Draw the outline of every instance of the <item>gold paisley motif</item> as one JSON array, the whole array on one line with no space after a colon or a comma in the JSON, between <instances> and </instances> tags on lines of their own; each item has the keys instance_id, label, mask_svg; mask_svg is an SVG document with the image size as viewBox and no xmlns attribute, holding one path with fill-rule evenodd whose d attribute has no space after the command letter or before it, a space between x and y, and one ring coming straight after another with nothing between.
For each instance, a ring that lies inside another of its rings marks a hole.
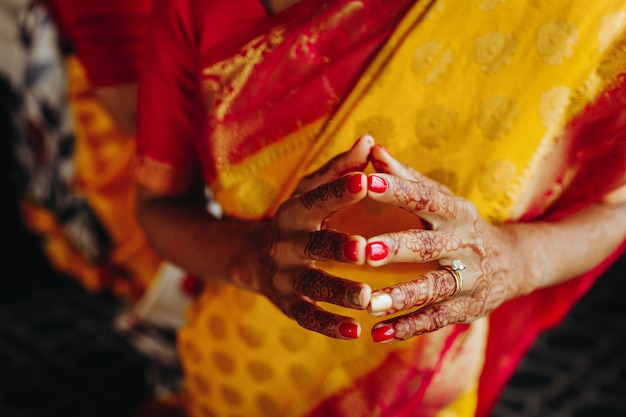
<instances>
[{"instance_id":1,"label":"gold paisley motif","mask_svg":"<svg viewBox=\"0 0 626 417\"><path fill-rule=\"evenodd\" d=\"M438 105L421 110L417 115L415 126L415 134L420 144L430 149L438 148L447 143L455 130L457 125L457 116L454 111L444 106Z\"/></svg>"},{"instance_id":2,"label":"gold paisley motif","mask_svg":"<svg viewBox=\"0 0 626 417\"><path fill-rule=\"evenodd\" d=\"M279 404L271 395L265 393L261 393L257 395L256 400L260 410L262 411L265 416L270 417L278 417L285 414L281 412Z\"/></svg>"},{"instance_id":3,"label":"gold paisley motif","mask_svg":"<svg viewBox=\"0 0 626 417\"><path fill-rule=\"evenodd\" d=\"M211 391L211 387L209 382L204 379L200 374L194 373L188 377L189 384L191 389L199 394L204 396L208 395Z\"/></svg>"},{"instance_id":4,"label":"gold paisley motif","mask_svg":"<svg viewBox=\"0 0 626 417\"><path fill-rule=\"evenodd\" d=\"M222 317L212 314L208 319L208 328L211 335L213 337L216 339L221 339L226 336L227 330L224 322Z\"/></svg>"},{"instance_id":5,"label":"gold paisley motif","mask_svg":"<svg viewBox=\"0 0 626 417\"><path fill-rule=\"evenodd\" d=\"M247 363L247 369L251 377L256 381L260 382L264 382L270 380L273 376L274 371L272 367L268 363L256 360L252 360Z\"/></svg>"},{"instance_id":6,"label":"gold paisley motif","mask_svg":"<svg viewBox=\"0 0 626 417\"><path fill-rule=\"evenodd\" d=\"M449 48L444 48L440 42L432 41L417 47L413 50L411 62L411 71L418 76L420 81L426 85L432 85L436 83L445 76L451 63L453 62L453 51Z\"/></svg>"},{"instance_id":7,"label":"gold paisley motif","mask_svg":"<svg viewBox=\"0 0 626 417\"><path fill-rule=\"evenodd\" d=\"M225 385L221 389L221 394L223 399L229 404L234 406L239 405L243 402L243 398L239 391L234 388Z\"/></svg>"},{"instance_id":8,"label":"gold paisley motif","mask_svg":"<svg viewBox=\"0 0 626 417\"><path fill-rule=\"evenodd\" d=\"M264 340L262 331L256 327L248 325L239 325L238 328L238 334L241 339L245 344L251 348L257 348L262 345Z\"/></svg>"},{"instance_id":9,"label":"gold paisley motif","mask_svg":"<svg viewBox=\"0 0 626 417\"><path fill-rule=\"evenodd\" d=\"M296 388L301 389L305 389L309 387L313 384L314 380L313 376L315 375L313 372L304 366L295 364L291 366L288 371L289 376Z\"/></svg>"},{"instance_id":10,"label":"gold paisley motif","mask_svg":"<svg viewBox=\"0 0 626 417\"><path fill-rule=\"evenodd\" d=\"M503 67L507 65L516 48L516 41L512 34L502 33L504 32L494 31L477 37L475 41L474 50L474 57L481 70L488 74L497 74Z\"/></svg>"},{"instance_id":11,"label":"gold paisley motif","mask_svg":"<svg viewBox=\"0 0 626 417\"><path fill-rule=\"evenodd\" d=\"M280 330L279 339L280 343L288 350L293 352L302 350L307 346L310 340L311 336L307 331L292 327L287 327Z\"/></svg>"},{"instance_id":12,"label":"gold paisley motif","mask_svg":"<svg viewBox=\"0 0 626 417\"><path fill-rule=\"evenodd\" d=\"M228 354L224 352L216 351L218 352L214 352L213 357L214 362L220 371L225 374L231 374L235 371L236 364L235 360Z\"/></svg>"},{"instance_id":13,"label":"gold paisley motif","mask_svg":"<svg viewBox=\"0 0 626 417\"><path fill-rule=\"evenodd\" d=\"M477 116L477 124L481 131L483 137L491 141L501 139L503 135L510 131L514 122L518 115L518 106L515 100L507 97L499 96L493 96L482 101Z\"/></svg>"},{"instance_id":14,"label":"gold paisley motif","mask_svg":"<svg viewBox=\"0 0 626 417\"><path fill-rule=\"evenodd\" d=\"M347 40L352 42L363 34L366 29L363 0L355 0L354 1L346 2L341 9L336 11L329 19L319 21L306 32L299 35L298 39L290 50L289 54L290 58L300 61L315 61L330 62L332 56L337 54L336 42L329 43L325 37L332 36L336 37L335 41Z\"/></svg>"},{"instance_id":15,"label":"gold paisley motif","mask_svg":"<svg viewBox=\"0 0 626 417\"><path fill-rule=\"evenodd\" d=\"M217 63L203 69L202 73L204 77L203 88L204 92L210 92L211 102L215 106L207 108L218 121L222 121L228 112L233 101L239 95L241 90L250 77L254 68L263 58L266 53L276 49L283 41L285 37L285 28L279 26L268 33L253 40L243 47L239 53L228 59Z\"/></svg>"},{"instance_id":16,"label":"gold paisley motif","mask_svg":"<svg viewBox=\"0 0 626 417\"><path fill-rule=\"evenodd\" d=\"M562 20L558 20L539 27L537 34L537 39L536 44L537 50L543 62L549 65L555 66L563 63L565 59L569 58L572 54L575 46L578 42L579 32L575 25Z\"/></svg>"},{"instance_id":17,"label":"gold paisley motif","mask_svg":"<svg viewBox=\"0 0 626 417\"><path fill-rule=\"evenodd\" d=\"M517 168L512 162L503 160L498 160L485 165L481 171L479 181L479 188L483 197L487 200L495 200L502 197L505 192L516 178L517 174Z\"/></svg>"}]
</instances>

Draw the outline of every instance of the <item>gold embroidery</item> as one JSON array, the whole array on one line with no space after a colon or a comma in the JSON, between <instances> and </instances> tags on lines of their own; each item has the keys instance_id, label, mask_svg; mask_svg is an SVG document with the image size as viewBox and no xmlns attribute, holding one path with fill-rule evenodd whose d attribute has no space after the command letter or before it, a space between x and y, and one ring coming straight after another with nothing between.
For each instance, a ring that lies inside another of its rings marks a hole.
<instances>
[{"instance_id":1,"label":"gold embroidery","mask_svg":"<svg viewBox=\"0 0 626 417\"><path fill-rule=\"evenodd\" d=\"M431 85L436 83L446 75L449 67L453 60L453 52L451 48L446 47L444 48L440 42L432 41L424 44L414 49L411 64L411 70L419 77L421 82L427 85Z\"/></svg>"},{"instance_id":2,"label":"gold embroidery","mask_svg":"<svg viewBox=\"0 0 626 417\"><path fill-rule=\"evenodd\" d=\"M508 34L495 31L477 37L475 42L474 51L474 57L480 68L484 72L488 74L494 74L499 72L510 60L516 48L516 41L512 34Z\"/></svg>"},{"instance_id":3,"label":"gold embroidery","mask_svg":"<svg viewBox=\"0 0 626 417\"><path fill-rule=\"evenodd\" d=\"M544 62L549 65L558 65L562 64L564 60L572 55L574 47L578 42L579 31L574 24L568 23L562 20L549 23L540 27L538 31L536 44L537 50Z\"/></svg>"},{"instance_id":4,"label":"gold embroidery","mask_svg":"<svg viewBox=\"0 0 626 417\"><path fill-rule=\"evenodd\" d=\"M264 54L275 49L281 44L285 37L285 28L280 26L275 28L266 35L257 37L242 48L240 53L229 59L217 63L204 69L202 73L204 77L203 84L203 90L214 92L215 96L213 101L215 107L208 109L217 120L222 121L229 110L233 101L239 94L250 77L254 68L263 58Z\"/></svg>"},{"instance_id":5,"label":"gold embroidery","mask_svg":"<svg viewBox=\"0 0 626 417\"><path fill-rule=\"evenodd\" d=\"M262 394L257 395L256 400L260 410L262 411L265 416L272 417L279 417L282 415L279 404L273 397L268 394Z\"/></svg>"},{"instance_id":6,"label":"gold embroidery","mask_svg":"<svg viewBox=\"0 0 626 417\"><path fill-rule=\"evenodd\" d=\"M415 134L419 143L429 149L441 147L450 140L457 127L457 116L452 109L440 105L427 108L422 110L417 114L415 126Z\"/></svg>"},{"instance_id":7,"label":"gold embroidery","mask_svg":"<svg viewBox=\"0 0 626 417\"><path fill-rule=\"evenodd\" d=\"M483 137L491 141L501 139L505 134L511 130L514 121L517 117L519 112L517 103L511 98L500 96L496 96L482 100L477 117L477 123L482 133Z\"/></svg>"}]
</instances>

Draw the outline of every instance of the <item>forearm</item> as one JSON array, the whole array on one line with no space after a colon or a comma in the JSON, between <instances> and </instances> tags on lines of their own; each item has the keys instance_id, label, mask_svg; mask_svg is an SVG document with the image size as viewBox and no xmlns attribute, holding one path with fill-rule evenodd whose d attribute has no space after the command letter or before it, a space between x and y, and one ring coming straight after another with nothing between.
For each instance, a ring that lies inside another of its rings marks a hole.
<instances>
[{"instance_id":1,"label":"forearm","mask_svg":"<svg viewBox=\"0 0 626 417\"><path fill-rule=\"evenodd\" d=\"M199 277L230 282L248 289L256 290L258 286L254 269L255 255L263 244L265 234L267 230L267 224L263 222L248 222L232 220L217 220L207 213L202 202L188 199L164 199L140 200L138 211L140 222L152 245L162 256L191 273Z\"/></svg>"},{"instance_id":2,"label":"forearm","mask_svg":"<svg viewBox=\"0 0 626 417\"><path fill-rule=\"evenodd\" d=\"M599 264L617 249L619 245L626 240L626 203L612 205L606 204L595 204L575 214L556 222L543 222L514 225L514 253L518 258L517 268L525 271L522 286L522 292L529 292L535 289L554 285L585 273Z\"/></svg>"}]
</instances>

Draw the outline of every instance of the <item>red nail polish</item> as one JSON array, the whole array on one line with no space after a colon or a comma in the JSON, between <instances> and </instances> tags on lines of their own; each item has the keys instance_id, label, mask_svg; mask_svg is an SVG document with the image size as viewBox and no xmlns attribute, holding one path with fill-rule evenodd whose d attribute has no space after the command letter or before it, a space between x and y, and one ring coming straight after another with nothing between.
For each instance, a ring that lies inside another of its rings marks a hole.
<instances>
[{"instance_id":1,"label":"red nail polish","mask_svg":"<svg viewBox=\"0 0 626 417\"><path fill-rule=\"evenodd\" d=\"M367 251L369 259L376 261L381 260L387 257L389 253L389 248L385 243L381 242L372 242L367 245Z\"/></svg>"},{"instance_id":2,"label":"red nail polish","mask_svg":"<svg viewBox=\"0 0 626 417\"><path fill-rule=\"evenodd\" d=\"M355 194L361 192L363 188L362 185L362 179L360 174L358 175L354 175L348 178L346 184L347 188L350 193Z\"/></svg>"},{"instance_id":3,"label":"red nail polish","mask_svg":"<svg viewBox=\"0 0 626 417\"><path fill-rule=\"evenodd\" d=\"M354 339L358 338L358 327L356 324L352 323L343 323L339 325L339 333L343 336L349 338Z\"/></svg>"},{"instance_id":4,"label":"red nail polish","mask_svg":"<svg viewBox=\"0 0 626 417\"><path fill-rule=\"evenodd\" d=\"M392 339L395 335L395 330L392 326L385 325L372 330L372 338L374 342L381 342L386 341Z\"/></svg>"},{"instance_id":5,"label":"red nail polish","mask_svg":"<svg viewBox=\"0 0 626 417\"><path fill-rule=\"evenodd\" d=\"M345 258L351 261L356 262L358 261L358 256L357 252L358 246L358 242L353 240L349 240L343 244L343 254Z\"/></svg>"},{"instance_id":6,"label":"red nail polish","mask_svg":"<svg viewBox=\"0 0 626 417\"><path fill-rule=\"evenodd\" d=\"M384 178L374 175L370 175L368 178L368 189L371 191L378 193L382 193L386 191L388 187L387 182Z\"/></svg>"}]
</instances>

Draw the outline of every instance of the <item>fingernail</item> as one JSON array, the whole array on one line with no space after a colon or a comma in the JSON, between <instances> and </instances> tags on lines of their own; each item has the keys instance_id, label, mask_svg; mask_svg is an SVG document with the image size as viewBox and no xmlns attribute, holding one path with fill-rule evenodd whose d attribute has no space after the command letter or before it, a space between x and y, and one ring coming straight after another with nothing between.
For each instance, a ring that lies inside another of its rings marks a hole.
<instances>
[{"instance_id":1,"label":"fingernail","mask_svg":"<svg viewBox=\"0 0 626 417\"><path fill-rule=\"evenodd\" d=\"M386 341L392 339L395 335L395 330L393 327L386 325L373 329L372 334L372 338L374 342L381 342Z\"/></svg>"},{"instance_id":2,"label":"fingernail","mask_svg":"<svg viewBox=\"0 0 626 417\"><path fill-rule=\"evenodd\" d=\"M359 329L357 325L353 323L343 323L339 325L339 333L344 337L355 339L359 337Z\"/></svg>"},{"instance_id":3,"label":"fingernail","mask_svg":"<svg viewBox=\"0 0 626 417\"><path fill-rule=\"evenodd\" d=\"M358 308L365 308L369 303L369 299L371 294L371 290L368 285L364 288L353 288L349 289L346 293L346 298L349 303Z\"/></svg>"},{"instance_id":4,"label":"fingernail","mask_svg":"<svg viewBox=\"0 0 626 417\"><path fill-rule=\"evenodd\" d=\"M367 250L368 258L375 261L384 259L388 256L389 250L386 244L382 242L372 242L367 245Z\"/></svg>"},{"instance_id":5,"label":"fingernail","mask_svg":"<svg viewBox=\"0 0 626 417\"><path fill-rule=\"evenodd\" d=\"M357 174L359 175L354 175L348 178L347 181L347 185L346 183L347 188L350 193L355 194L361 192L363 188L361 174Z\"/></svg>"},{"instance_id":6,"label":"fingernail","mask_svg":"<svg viewBox=\"0 0 626 417\"><path fill-rule=\"evenodd\" d=\"M384 312L392 308L393 304L393 300L391 296L387 293L383 292L376 292L371 295L370 301L369 312L372 313L379 313Z\"/></svg>"},{"instance_id":7,"label":"fingernail","mask_svg":"<svg viewBox=\"0 0 626 417\"><path fill-rule=\"evenodd\" d=\"M378 193L382 193L386 191L388 187L387 182L384 178L374 175L370 175L368 178L368 189L371 191Z\"/></svg>"},{"instance_id":8,"label":"fingernail","mask_svg":"<svg viewBox=\"0 0 626 417\"><path fill-rule=\"evenodd\" d=\"M358 242L354 240L349 240L344 243L343 248L343 253L344 257L350 261L355 262L359 261L357 252L358 246Z\"/></svg>"}]
</instances>

